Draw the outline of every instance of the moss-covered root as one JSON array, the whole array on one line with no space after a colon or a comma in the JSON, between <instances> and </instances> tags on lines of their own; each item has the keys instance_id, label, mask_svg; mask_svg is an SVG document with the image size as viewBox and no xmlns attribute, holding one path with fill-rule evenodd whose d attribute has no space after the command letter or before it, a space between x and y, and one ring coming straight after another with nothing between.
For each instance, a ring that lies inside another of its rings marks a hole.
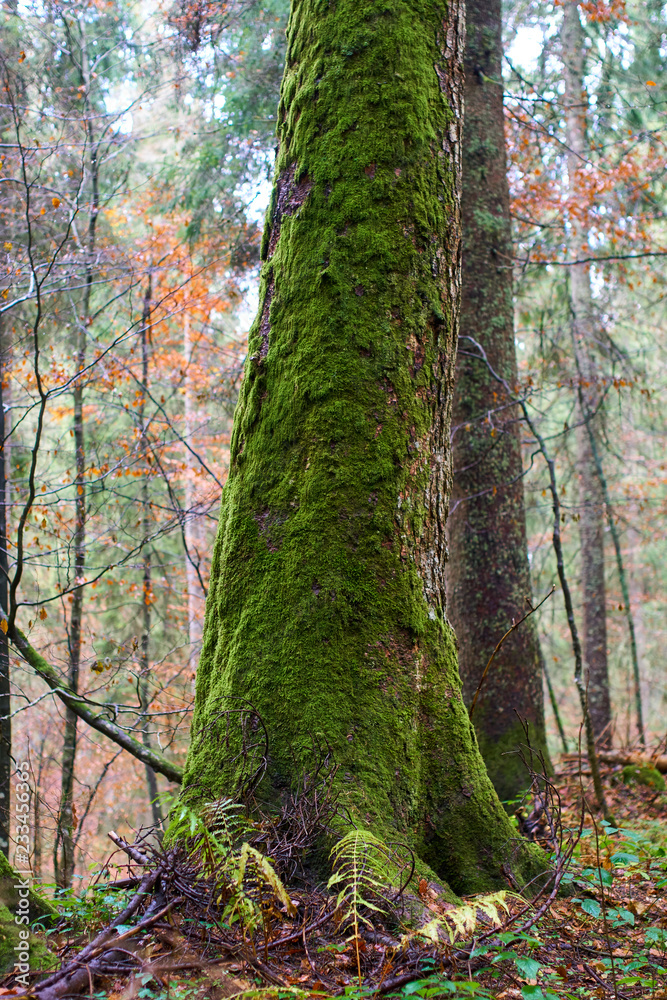
<instances>
[{"instance_id":1,"label":"moss-covered root","mask_svg":"<svg viewBox=\"0 0 667 1000\"><path fill-rule=\"evenodd\" d=\"M53 904L30 887L30 880L13 869L4 855L0 853L0 975L16 969L19 975L30 971L51 969L56 960L39 936L29 931L29 925L38 920L50 926L57 918L58 914Z\"/></svg>"},{"instance_id":2,"label":"moss-covered root","mask_svg":"<svg viewBox=\"0 0 667 1000\"><path fill-rule=\"evenodd\" d=\"M230 464L214 555L184 795L190 803L232 791L249 757L241 752L241 734L220 713L247 700L258 710L268 729L271 751L260 795L275 803L301 770L312 766L313 738L323 734L335 754L340 798L362 826L410 841L428 864L459 893L501 886L514 832L489 783L462 700L452 633L444 613L444 532L450 485L449 432L457 324L459 256L458 155L460 133L462 3L458 0L294 0L288 33L288 51L279 112L279 146L274 191L266 225L259 314L251 332L245 376L235 417ZM246 750L258 739L246 730Z\"/></svg>"}]
</instances>

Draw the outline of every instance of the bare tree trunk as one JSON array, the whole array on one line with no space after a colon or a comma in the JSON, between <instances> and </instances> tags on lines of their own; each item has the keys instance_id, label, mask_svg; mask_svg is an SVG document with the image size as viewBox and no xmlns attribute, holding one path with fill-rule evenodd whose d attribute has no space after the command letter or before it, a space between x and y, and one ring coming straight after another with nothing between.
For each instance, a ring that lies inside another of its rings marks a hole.
<instances>
[{"instance_id":1,"label":"bare tree trunk","mask_svg":"<svg viewBox=\"0 0 667 1000\"><path fill-rule=\"evenodd\" d=\"M33 797L33 828L32 833L33 847L32 871L35 882L40 883L42 879L42 779L44 770L46 737L42 734L37 755L38 764L36 774L33 767L34 782Z\"/></svg>"},{"instance_id":2,"label":"bare tree trunk","mask_svg":"<svg viewBox=\"0 0 667 1000\"><path fill-rule=\"evenodd\" d=\"M629 595L634 623L636 639L637 667L640 679L640 700L643 705L650 706L652 702L652 694L646 660L647 640L646 625L644 615L644 606L646 600L644 574L641 563L641 533L635 526L639 521L639 511L636 506L632 511L628 533ZM636 680L633 675L631 682L636 697ZM646 718L646 723L650 726L650 719ZM628 707L629 715L632 710Z\"/></svg>"},{"instance_id":3,"label":"bare tree trunk","mask_svg":"<svg viewBox=\"0 0 667 1000\"><path fill-rule=\"evenodd\" d=\"M188 600L189 659L191 673L194 677L201 650L203 626L204 600L205 596L200 577L202 534L201 516L196 508L195 471L195 462L190 449L193 448L197 424L196 416L197 412L192 368L194 359L194 345L191 338L190 317L186 310L184 321L184 336L185 384L184 415L185 419L184 436L189 448L185 447L186 474L185 479L185 562Z\"/></svg>"},{"instance_id":4,"label":"bare tree trunk","mask_svg":"<svg viewBox=\"0 0 667 1000\"><path fill-rule=\"evenodd\" d=\"M74 582L68 636L69 665L68 674L69 687L78 694L81 657L86 553L86 463L83 406L84 402L83 375L73 383L73 427L75 450L75 479ZM89 159L86 166L90 188L90 205L85 247L86 259L86 278L81 313L78 319L78 332L76 352L76 371L83 374L85 368L88 329L91 321L91 302L97 218L99 211L99 171L98 154L88 100L90 77L84 24L80 20L81 42L81 62L78 67L85 98L83 125ZM56 883L62 888L70 887L74 872L74 836L76 825L74 806L74 789L78 716L69 706L66 710L61 773L61 792L56 839L54 845L54 870Z\"/></svg>"},{"instance_id":5,"label":"bare tree trunk","mask_svg":"<svg viewBox=\"0 0 667 1000\"><path fill-rule=\"evenodd\" d=\"M150 640L152 599L151 552L147 541L151 531L150 504L148 482L150 462L146 408L149 374L149 335L151 311L152 281L149 274L142 319L141 339L142 355L142 396L140 408L141 434L140 448L143 461L142 502L143 540L144 538L143 562L141 662L138 687L141 712L141 725L142 741L148 749L151 745L149 727L150 689ZM158 797L159 793L156 773L150 765L146 765L146 777L154 827L161 832L163 825L163 817Z\"/></svg>"},{"instance_id":6,"label":"bare tree trunk","mask_svg":"<svg viewBox=\"0 0 667 1000\"><path fill-rule=\"evenodd\" d=\"M33 851L32 872L35 882L40 883L42 879L42 838L41 815L41 801L39 787L36 783L33 795Z\"/></svg>"},{"instance_id":7,"label":"bare tree trunk","mask_svg":"<svg viewBox=\"0 0 667 1000\"><path fill-rule=\"evenodd\" d=\"M604 501L590 435L597 438L599 417L596 413L598 394L596 389L595 330L589 264L574 264L569 268L571 325L578 382L576 445L580 512L581 574L583 609L583 646L589 709L595 738L605 747L611 745L611 714L607 654L604 532ZM589 149L586 134L586 98L584 86L584 35L576 3L569 3L564 6L561 40L564 69L567 141L568 193L572 207L569 220L569 255L572 261L582 256L581 249L587 244L587 232L579 211L579 202L584 196L580 183L581 171L588 157Z\"/></svg>"},{"instance_id":8,"label":"bare tree trunk","mask_svg":"<svg viewBox=\"0 0 667 1000\"><path fill-rule=\"evenodd\" d=\"M78 693L82 642L83 613L85 561L86 502L85 481L85 445L83 415L83 385L77 381L74 390L74 432L76 472L74 482L76 492L75 505L74 560L75 588L73 592L68 636L69 658L68 681L70 688ZM63 743L61 774L61 789L57 831L54 846L54 870L56 883L62 888L67 888L71 885L74 872L74 831L76 824L74 812L74 786L77 745L77 730L78 716L68 707L65 713L65 731ZM76 359L77 369L80 373L85 366L86 344L85 326L79 333Z\"/></svg>"}]
</instances>

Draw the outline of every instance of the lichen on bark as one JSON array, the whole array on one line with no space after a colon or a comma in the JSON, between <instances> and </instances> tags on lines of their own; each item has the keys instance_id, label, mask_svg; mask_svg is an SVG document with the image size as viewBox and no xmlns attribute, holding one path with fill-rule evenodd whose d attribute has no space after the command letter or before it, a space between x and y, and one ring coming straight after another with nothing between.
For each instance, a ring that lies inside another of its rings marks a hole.
<instances>
[{"instance_id":1,"label":"lichen on bark","mask_svg":"<svg viewBox=\"0 0 667 1000\"><path fill-rule=\"evenodd\" d=\"M229 477L225 486L208 598L203 650L198 672L193 738L185 772L184 797L194 803L235 788L234 736L219 730L220 710L248 700L261 715L271 737L268 767L258 795L275 803L301 769L312 766L312 736L324 735L339 762L338 789L352 816L381 835L400 833L456 892L498 886L514 833L489 783L462 700L453 635L444 613L444 532L450 481L449 428L457 323L460 228L458 206L461 75L462 5L458 0L295 0L289 25L286 67L281 96L276 181L266 224L258 317L251 331L244 382L234 420Z\"/></svg>"}]
</instances>

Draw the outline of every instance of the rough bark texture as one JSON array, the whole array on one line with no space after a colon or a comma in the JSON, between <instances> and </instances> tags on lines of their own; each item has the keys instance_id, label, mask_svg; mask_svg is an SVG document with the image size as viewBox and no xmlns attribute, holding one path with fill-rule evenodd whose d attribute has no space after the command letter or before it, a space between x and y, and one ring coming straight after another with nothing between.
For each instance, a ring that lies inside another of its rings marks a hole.
<instances>
[{"instance_id":1,"label":"rough bark texture","mask_svg":"<svg viewBox=\"0 0 667 1000\"><path fill-rule=\"evenodd\" d=\"M604 507L602 489L591 444L589 428L597 440L599 417L596 413L599 398L595 353L595 325L588 264L575 264L569 267L571 324L578 383L576 446L576 468L579 486L581 559L581 582L583 613L582 635L589 710L595 736L606 746L611 743L611 716L607 656L604 531ZM569 254L572 260L589 255L585 217L579 208L586 195L581 191L586 179L581 176L589 150L586 134L586 98L584 82L584 36L577 5L570 2L564 6L561 41L564 70L567 141L568 192L570 200Z\"/></svg>"},{"instance_id":2,"label":"rough bark texture","mask_svg":"<svg viewBox=\"0 0 667 1000\"><path fill-rule=\"evenodd\" d=\"M461 338L455 386L452 440L454 475L451 512L448 527L450 552L447 570L447 612L459 642L459 664L465 701L469 707L494 647L513 622L525 613L531 588L527 550L521 454L517 410L509 405L507 394L484 363L465 354L478 354L468 336L482 346L494 371L514 387L517 376L514 336L511 258L512 254L503 111L502 74L501 0L468 0L465 64L465 117L463 146L462 225L463 232ZM547 756L542 681L538 639L533 620L529 619L505 642L485 680L475 708L474 723L487 770L501 799L513 799L530 784L525 768L513 750L526 739L520 719L529 722L531 742Z\"/></svg>"},{"instance_id":3,"label":"rough bark texture","mask_svg":"<svg viewBox=\"0 0 667 1000\"><path fill-rule=\"evenodd\" d=\"M245 698L260 712L270 734L269 762L259 794L273 803L312 760L312 736L325 735L340 765L337 779L344 802L359 821L382 834L399 831L456 892L497 885L514 835L486 773L460 693L453 633L444 615L444 532L450 485L449 432L458 307L459 229L458 203L461 78L462 4L440 0L297 0L292 9L280 109L276 180L265 233L259 314L251 333L246 373L234 422L230 463L213 562L184 796L193 803L233 790L240 764L234 757L238 739L218 716Z\"/></svg>"}]
</instances>

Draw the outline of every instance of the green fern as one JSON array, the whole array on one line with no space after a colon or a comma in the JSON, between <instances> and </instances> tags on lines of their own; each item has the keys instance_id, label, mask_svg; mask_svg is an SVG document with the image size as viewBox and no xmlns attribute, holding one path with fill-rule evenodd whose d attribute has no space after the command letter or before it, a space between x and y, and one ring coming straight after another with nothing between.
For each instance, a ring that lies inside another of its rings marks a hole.
<instances>
[{"instance_id":1,"label":"green fern","mask_svg":"<svg viewBox=\"0 0 667 1000\"><path fill-rule=\"evenodd\" d=\"M168 842L181 842L186 850L189 864L200 879L212 881L211 896L222 910L222 919L230 923L241 922L245 932L252 933L265 922L267 903L280 902L291 917L296 914L295 908L283 884L269 859L245 840L254 825L243 813L241 805L228 798L222 798L205 806L198 814L182 803L173 812L166 836Z\"/></svg>"},{"instance_id":2,"label":"green fern","mask_svg":"<svg viewBox=\"0 0 667 1000\"><path fill-rule=\"evenodd\" d=\"M166 832L166 842L180 841L185 845L192 862L200 864L202 877L208 877L225 867L236 845L247 833L249 826L247 819L241 814L241 807L231 800L223 798L213 803L207 804L200 814L193 811L186 804L181 804L175 809Z\"/></svg>"},{"instance_id":3,"label":"green fern","mask_svg":"<svg viewBox=\"0 0 667 1000\"><path fill-rule=\"evenodd\" d=\"M391 850L369 830L352 830L336 843L330 854L334 870L328 882L329 890L338 887L337 906L342 912L343 921L354 925L356 936L360 922L371 928L372 923L366 911L385 912L389 902L387 895L391 890L397 867Z\"/></svg>"},{"instance_id":4,"label":"green fern","mask_svg":"<svg viewBox=\"0 0 667 1000\"><path fill-rule=\"evenodd\" d=\"M360 990L362 986L360 952L360 922L369 928L373 928L370 913L386 913L391 904L389 894L396 895L395 883L401 866L395 852L371 832L364 830L352 830L336 843L330 854L334 870L328 882L329 889L338 887L337 908L341 911L342 921L352 932L351 941L355 949Z\"/></svg>"},{"instance_id":5,"label":"green fern","mask_svg":"<svg viewBox=\"0 0 667 1000\"><path fill-rule=\"evenodd\" d=\"M202 817L210 833L214 835L218 843L227 847L228 851L232 851L235 846L247 835L252 826L251 822L243 813L242 806L228 798L222 798L214 802L207 804L203 810Z\"/></svg>"}]
</instances>

